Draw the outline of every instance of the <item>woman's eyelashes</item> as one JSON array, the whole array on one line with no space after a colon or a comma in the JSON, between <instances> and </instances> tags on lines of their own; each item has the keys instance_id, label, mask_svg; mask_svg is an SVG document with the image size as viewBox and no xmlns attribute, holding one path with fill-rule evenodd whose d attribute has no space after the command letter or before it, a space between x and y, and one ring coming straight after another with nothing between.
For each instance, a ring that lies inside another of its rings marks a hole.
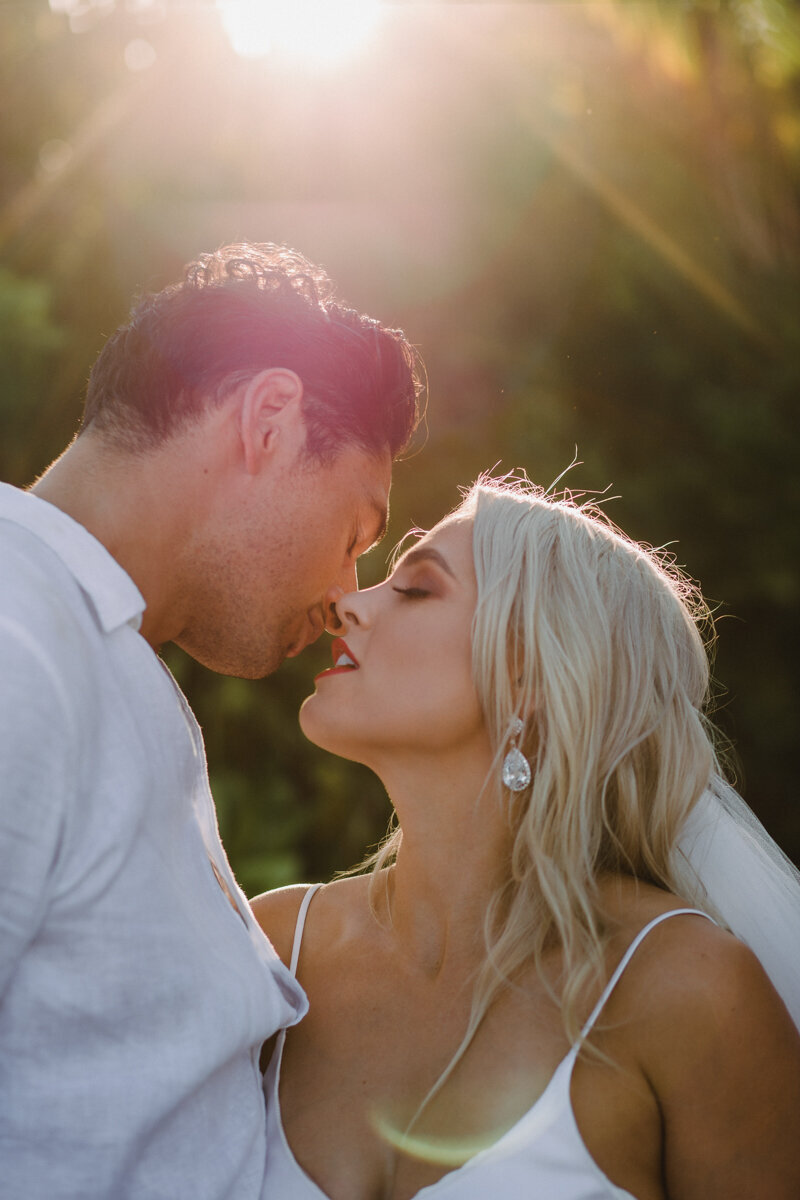
<instances>
[{"instance_id":1,"label":"woman's eyelashes","mask_svg":"<svg viewBox=\"0 0 800 1200\"><path fill-rule=\"evenodd\" d=\"M393 584L393 590L409 599L419 599L427 597L431 594L428 589L414 586L404 588Z\"/></svg>"},{"instance_id":2,"label":"woman's eyelashes","mask_svg":"<svg viewBox=\"0 0 800 1200\"><path fill-rule=\"evenodd\" d=\"M419 600L442 593L442 583L438 578L437 574L425 565L422 567L416 566L412 569L406 569L394 575L393 578L409 582L403 587L400 582L392 583L392 589L405 598L411 600Z\"/></svg>"}]
</instances>

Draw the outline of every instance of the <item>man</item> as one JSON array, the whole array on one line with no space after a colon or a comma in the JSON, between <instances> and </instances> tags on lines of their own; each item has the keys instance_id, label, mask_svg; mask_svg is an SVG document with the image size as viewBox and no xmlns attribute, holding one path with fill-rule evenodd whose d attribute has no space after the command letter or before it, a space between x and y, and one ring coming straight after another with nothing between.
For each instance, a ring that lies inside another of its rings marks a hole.
<instances>
[{"instance_id":1,"label":"man","mask_svg":"<svg viewBox=\"0 0 800 1200\"><path fill-rule=\"evenodd\" d=\"M0 484L0 1192L15 1200L245 1200L260 1196L264 1164L264 1125L258 1061L261 1042L305 1012L305 999L257 928L224 856L208 788L202 737L185 699L154 650L172 640L215 671L260 678L320 635L340 594L356 585L356 558L379 538L385 525L392 459L407 442L418 416L414 354L402 335L337 304L326 275L287 248L241 245L226 248L192 263L183 282L143 301L106 344L91 374L81 431L29 493Z\"/></svg>"}]
</instances>

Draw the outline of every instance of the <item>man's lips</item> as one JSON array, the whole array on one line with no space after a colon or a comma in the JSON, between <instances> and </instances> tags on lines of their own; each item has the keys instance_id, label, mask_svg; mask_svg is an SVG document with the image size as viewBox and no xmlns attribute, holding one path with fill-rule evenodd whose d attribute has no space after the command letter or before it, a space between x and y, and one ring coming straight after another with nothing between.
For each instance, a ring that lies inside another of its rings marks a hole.
<instances>
[{"instance_id":1,"label":"man's lips","mask_svg":"<svg viewBox=\"0 0 800 1200\"><path fill-rule=\"evenodd\" d=\"M318 674L315 678L315 682L321 678L359 669L359 663L342 638L335 638L331 647L334 666Z\"/></svg>"},{"instance_id":2,"label":"man's lips","mask_svg":"<svg viewBox=\"0 0 800 1200\"><path fill-rule=\"evenodd\" d=\"M311 627L310 632L301 637L289 647L285 654L285 658L292 658L297 656L305 649L319 638L325 630L324 622L321 618L309 613L309 618Z\"/></svg>"}]
</instances>

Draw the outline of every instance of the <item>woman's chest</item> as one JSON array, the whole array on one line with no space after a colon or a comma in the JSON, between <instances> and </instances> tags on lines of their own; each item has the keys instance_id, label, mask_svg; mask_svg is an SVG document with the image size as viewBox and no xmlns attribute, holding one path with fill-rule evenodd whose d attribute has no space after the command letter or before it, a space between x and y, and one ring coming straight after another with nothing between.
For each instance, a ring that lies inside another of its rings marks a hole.
<instances>
[{"instance_id":1,"label":"woman's chest","mask_svg":"<svg viewBox=\"0 0 800 1200\"><path fill-rule=\"evenodd\" d=\"M438 1184L435 1195L470 1198L477 1193L468 1189L482 1180L482 1197L492 1194L494 1179L525 1177L533 1186L536 1170L551 1170L555 1143L560 1163L584 1170L604 1187L603 1172L639 1151L644 1124L636 1096L613 1085L599 1090L595 1075L580 1085L594 1094L587 1106L590 1141L607 1149L599 1170L586 1150L572 1115L569 1072L563 1069L568 1048L562 1032L548 1019L538 1024L512 1004L501 1005L481 1027L463 1057L454 1062L460 1039L440 1013L398 1005L388 1021L385 1006L353 1006L350 1017L316 1009L312 998L311 1014L287 1039L280 1083L280 1107L286 1139L298 1164L332 1200L410 1200L424 1189ZM609 1127L628 1131L619 1144L606 1136ZM592 1112L595 1106L603 1119L595 1121ZM546 1172L541 1185L552 1186ZM467 1026L458 1021L459 1036Z\"/></svg>"},{"instance_id":2,"label":"woman's chest","mask_svg":"<svg viewBox=\"0 0 800 1200\"><path fill-rule=\"evenodd\" d=\"M378 954L350 960L349 971L316 977L313 965L304 980L310 997L310 1015L287 1036L280 1081L280 1106L286 1138L298 1163L332 1200L410 1200L423 1189L437 1185L435 1196L466 1200L474 1194L460 1187L482 1177L485 1196L505 1200L504 1191L494 1197L492 1181L500 1168L535 1173L539 1152L552 1156L555 1136L562 1165L571 1158L603 1187L611 1187L605 1176L643 1200L664 1200L660 1185L647 1182L660 1177L661 1130L657 1105L628 1052L624 1031L599 1044L610 1056L573 1065L560 1011L545 987L521 986L501 992L469 1038L472 991L470 983L449 987L446 980L423 981L383 967Z\"/></svg>"},{"instance_id":3,"label":"woman's chest","mask_svg":"<svg viewBox=\"0 0 800 1200\"><path fill-rule=\"evenodd\" d=\"M394 1117L392 1104L364 1104L364 1094L350 1079L327 1100L317 1095L304 1109L287 1115L288 1153L281 1164L283 1194L289 1200L410 1200L515 1200L528 1195L557 1196L562 1200L663 1200L663 1193L646 1158L641 1159L640 1112L620 1104L612 1093L603 1095L602 1118L591 1141L600 1145L602 1153L593 1157L576 1122L569 1100L571 1055L560 1064L539 1097L506 1128L468 1122L478 1109L469 1104L466 1119L443 1122L424 1113L412 1128ZM627 1146L619 1145L618 1130L634 1135Z\"/></svg>"}]
</instances>

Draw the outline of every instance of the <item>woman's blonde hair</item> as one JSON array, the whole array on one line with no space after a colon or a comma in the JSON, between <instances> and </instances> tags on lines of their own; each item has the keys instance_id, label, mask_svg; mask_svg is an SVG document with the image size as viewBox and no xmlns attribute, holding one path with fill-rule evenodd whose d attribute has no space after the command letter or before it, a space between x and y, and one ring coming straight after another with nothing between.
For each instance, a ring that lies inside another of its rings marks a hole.
<instances>
[{"instance_id":1,"label":"woman's blonde hair","mask_svg":"<svg viewBox=\"0 0 800 1200\"><path fill-rule=\"evenodd\" d=\"M704 710L709 694L709 663L701 631L711 630L711 616L695 585L662 553L635 543L618 530L596 503L549 495L523 478L480 478L452 516L471 519L478 597L473 626L473 677L496 754L494 775L499 803L507 804L513 842L506 881L493 899L485 924L487 958L477 981L472 1020L456 1063L500 986L532 962L541 971L545 952L557 946L564 956L558 995L571 1041L580 1033L577 1014L586 987L601 975L609 928L600 903L599 884L608 873L621 873L671 891L686 890L685 880L676 878L671 861L681 826L718 768ZM532 766L532 784L518 795L501 788L500 771L515 716L525 723L519 744ZM393 859L403 838L398 828L372 860L379 869Z\"/></svg>"}]
</instances>

